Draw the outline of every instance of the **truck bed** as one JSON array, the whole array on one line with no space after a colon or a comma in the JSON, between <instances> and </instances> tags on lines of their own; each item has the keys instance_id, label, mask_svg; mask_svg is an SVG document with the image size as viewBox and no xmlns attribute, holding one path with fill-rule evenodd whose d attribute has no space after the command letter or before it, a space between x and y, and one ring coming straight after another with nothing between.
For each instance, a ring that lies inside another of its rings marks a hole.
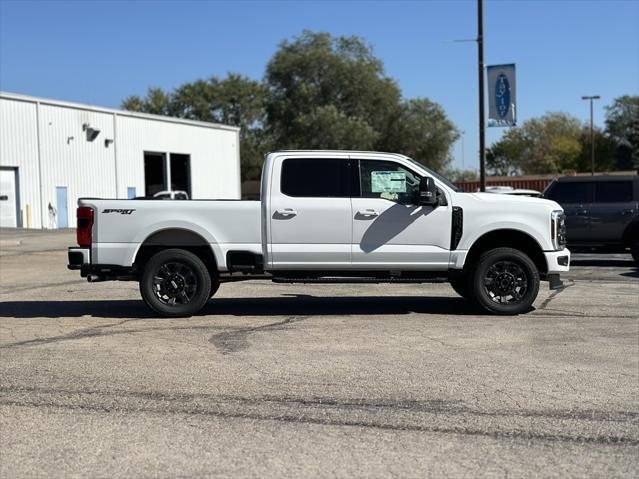
<instances>
[{"instance_id":1,"label":"truck bed","mask_svg":"<svg viewBox=\"0 0 639 479\"><path fill-rule=\"evenodd\" d=\"M242 250L261 253L261 201L221 200L190 200L186 201L156 200L129 200L79 199L79 206L88 206L93 208L95 213L92 252L92 263L109 264L130 266L140 245L152 235L160 231L174 229L191 231L201 236L207 243L211 244L219 266L224 269L226 250Z\"/></svg>"}]
</instances>

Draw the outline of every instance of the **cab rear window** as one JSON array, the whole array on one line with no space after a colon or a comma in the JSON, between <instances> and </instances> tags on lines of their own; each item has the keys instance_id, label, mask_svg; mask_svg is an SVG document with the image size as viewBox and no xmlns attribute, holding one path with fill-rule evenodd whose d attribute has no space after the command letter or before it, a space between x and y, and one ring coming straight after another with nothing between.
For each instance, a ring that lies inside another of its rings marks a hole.
<instances>
[{"instance_id":1,"label":"cab rear window","mask_svg":"<svg viewBox=\"0 0 639 479\"><path fill-rule=\"evenodd\" d=\"M347 159L285 159L282 166L281 183L281 192L291 197L350 197L350 186L349 163Z\"/></svg>"}]
</instances>

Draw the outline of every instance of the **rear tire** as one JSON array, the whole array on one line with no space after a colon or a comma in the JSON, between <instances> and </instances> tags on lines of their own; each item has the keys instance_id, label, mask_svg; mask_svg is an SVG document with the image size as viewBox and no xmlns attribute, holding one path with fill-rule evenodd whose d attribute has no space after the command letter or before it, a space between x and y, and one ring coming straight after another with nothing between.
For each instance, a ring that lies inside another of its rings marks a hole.
<instances>
[{"instance_id":1,"label":"rear tire","mask_svg":"<svg viewBox=\"0 0 639 479\"><path fill-rule=\"evenodd\" d=\"M145 265L140 283L140 291L143 299L147 306L162 317L181 317L190 316L201 310L209 299L212 288L210 275L205 265L200 258L188 251L179 249L167 249L157 253L150 258Z\"/></svg>"},{"instance_id":2,"label":"rear tire","mask_svg":"<svg viewBox=\"0 0 639 479\"><path fill-rule=\"evenodd\" d=\"M473 271L470 285L472 289L473 298L480 307L489 313L501 315L514 315L530 311L532 305L538 294L540 281L537 267L529 257L521 251L510 248L496 248L483 253L480 257Z\"/></svg>"}]
</instances>

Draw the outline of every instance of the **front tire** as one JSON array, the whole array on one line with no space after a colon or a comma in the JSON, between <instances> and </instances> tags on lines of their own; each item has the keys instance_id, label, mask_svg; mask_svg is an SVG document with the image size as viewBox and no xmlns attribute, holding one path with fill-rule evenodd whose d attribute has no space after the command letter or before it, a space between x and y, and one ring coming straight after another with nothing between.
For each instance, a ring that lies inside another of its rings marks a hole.
<instances>
[{"instance_id":1,"label":"front tire","mask_svg":"<svg viewBox=\"0 0 639 479\"><path fill-rule=\"evenodd\" d=\"M190 316L201 310L209 299L212 288L210 275L204 263L195 255L189 251L178 249L168 249L159 252L152 256L145 265L140 283L140 291L144 301L148 307L161 316L168 317L179 317Z\"/></svg>"},{"instance_id":2,"label":"front tire","mask_svg":"<svg viewBox=\"0 0 639 479\"><path fill-rule=\"evenodd\" d=\"M481 308L490 313L501 315L515 315L529 311L538 294L540 278L537 268L531 259L521 251L510 248L496 248L482 254L472 273L471 286L474 300Z\"/></svg>"}]
</instances>

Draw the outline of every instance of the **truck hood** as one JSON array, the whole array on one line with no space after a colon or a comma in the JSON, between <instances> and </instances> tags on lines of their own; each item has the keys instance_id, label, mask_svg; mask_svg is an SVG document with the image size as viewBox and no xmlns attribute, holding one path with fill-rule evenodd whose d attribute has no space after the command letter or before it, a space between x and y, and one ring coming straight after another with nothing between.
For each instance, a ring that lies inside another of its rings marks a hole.
<instances>
[{"instance_id":1,"label":"truck hood","mask_svg":"<svg viewBox=\"0 0 639 479\"><path fill-rule=\"evenodd\" d=\"M511 204L515 207L523 203L527 205L536 206L541 206L555 210L562 210L563 208L557 203L551 200L541 198L521 196L510 195L491 193L483 193L467 193L470 195L482 201L492 203L496 203L502 205Z\"/></svg>"}]
</instances>

